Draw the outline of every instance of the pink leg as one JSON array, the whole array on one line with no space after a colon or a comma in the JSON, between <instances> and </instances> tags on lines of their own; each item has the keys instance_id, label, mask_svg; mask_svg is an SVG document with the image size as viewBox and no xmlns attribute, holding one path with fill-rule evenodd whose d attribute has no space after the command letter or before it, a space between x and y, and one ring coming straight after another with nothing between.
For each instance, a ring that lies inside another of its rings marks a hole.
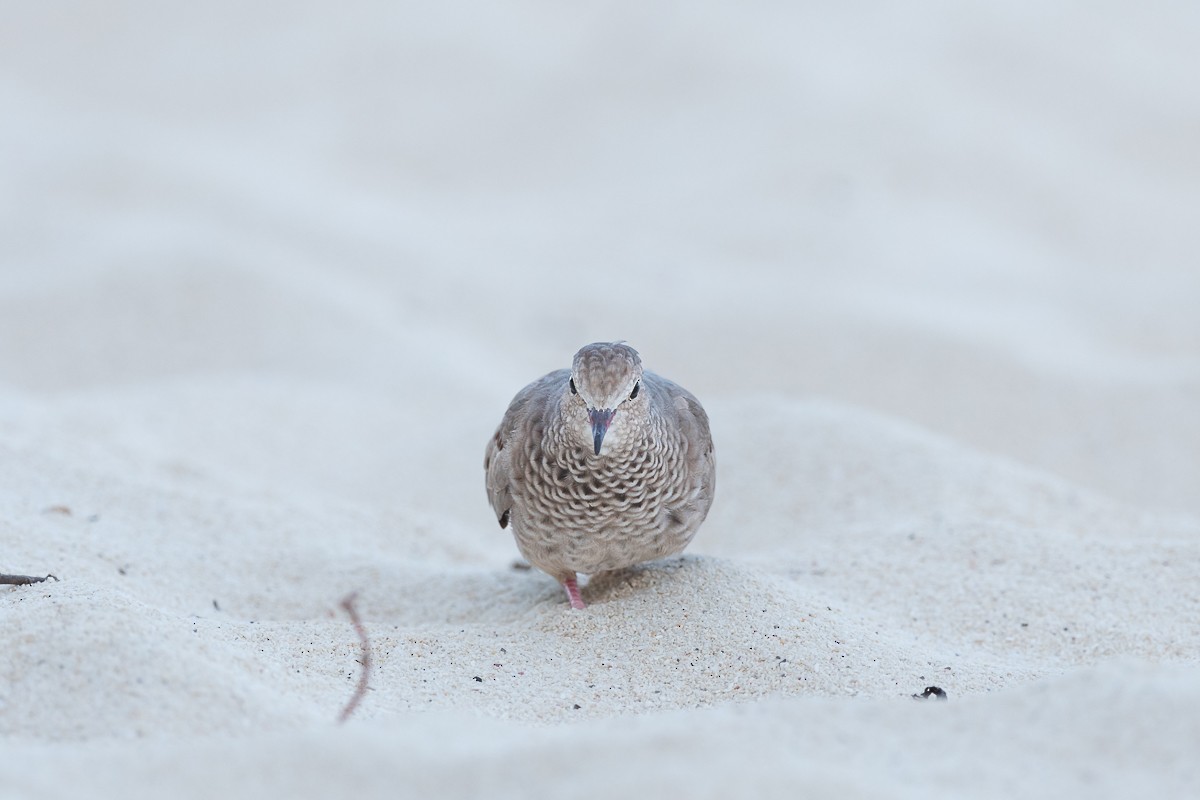
<instances>
[{"instance_id":1,"label":"pink leg","mask_svg":"<svg viewBox=\"0 0 1200 800\"><path fill-rule=\"evenodd\" d=\"M586 607L581 597L575 576L572 576L562 582L570 600L570 604L573 609L585 609Z\"/></svg>"}]
</instances>

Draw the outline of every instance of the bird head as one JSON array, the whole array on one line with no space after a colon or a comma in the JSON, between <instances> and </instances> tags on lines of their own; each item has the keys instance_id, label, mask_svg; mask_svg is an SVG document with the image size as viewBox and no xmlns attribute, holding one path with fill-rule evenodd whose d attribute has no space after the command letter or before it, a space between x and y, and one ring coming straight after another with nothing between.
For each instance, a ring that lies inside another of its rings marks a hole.
<instances>
[{"instance_id":1,"label":"bird head","mask_svg":"<svg viewBox=\"0 0 1200 800\"><path fill-rule=\"evenodd\" d=\"M626 414L641 407L640 385L643 374L641 360L636 350L621 342L611 343L593 343L581 348L575 355L568 384L569 402L586 413L587 425L580 431L589 437L595 454L599 456L606 435L620 412Z\"/></svg>"}]
</instances>

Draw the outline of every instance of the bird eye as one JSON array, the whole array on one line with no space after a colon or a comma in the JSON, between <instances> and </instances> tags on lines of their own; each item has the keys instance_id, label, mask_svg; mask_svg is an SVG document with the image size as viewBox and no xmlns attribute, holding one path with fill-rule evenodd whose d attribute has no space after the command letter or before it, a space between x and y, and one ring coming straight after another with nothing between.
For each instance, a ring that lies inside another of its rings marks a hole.
<instances>
[{"instance_id":1,"label":"bird eye","mask_svg":"<svg viewBox=\"0 0 1200 800\"><path fill-rule=\"evenodd\" d=\"M577 394L577 389L574 382L572 377L569 381L569 388L572 395Z\"/></svg>"},{"instance_id":2,"label":"bird eye","mask_svg":"<svg viewBox=\"0 0 1200 800\"><path fill-rule=\"evenodd\" d=\"M635 384L630 395L630 399L634 399L638 396L640 387L640 381L635 383Z\"/></svg>"}]
</instances>

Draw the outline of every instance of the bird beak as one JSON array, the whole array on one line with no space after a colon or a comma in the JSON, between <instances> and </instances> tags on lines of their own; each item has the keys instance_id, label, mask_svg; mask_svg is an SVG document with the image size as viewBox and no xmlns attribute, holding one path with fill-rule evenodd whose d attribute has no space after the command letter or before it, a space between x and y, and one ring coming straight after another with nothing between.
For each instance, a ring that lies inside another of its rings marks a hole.
<instances>
[{"instance_id":1,"label":"bird beak","mask_svg":"<svg viewBox=\"0 0 1200 800\"><path fill-rule=\"evenodd\" d=\"M603 439L615 414L615 410L607 409L601 409L595 410L589 409L588 414L592 429L594 441L594 451L596 455L600 454L601 447Z\"/></svg>"}]
</instances>

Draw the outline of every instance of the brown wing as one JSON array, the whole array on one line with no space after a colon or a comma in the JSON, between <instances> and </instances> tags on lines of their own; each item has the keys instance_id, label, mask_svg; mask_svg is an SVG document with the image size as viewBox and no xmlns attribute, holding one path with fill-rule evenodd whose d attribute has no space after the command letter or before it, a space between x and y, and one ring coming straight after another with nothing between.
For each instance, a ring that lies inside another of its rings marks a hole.
<instances>
[{"instance_id":1,"label":"brown wing","mask_svg":"<svg viewBox=\"0 0 1200 800\"><path fill-rule=\"evenodd\" d=\"M701 487L701 495L705 500L702 513L706 516L715 495L716 472L714 448L707 415L697 399L689 393L686 393L687 408L695 424L695 442L699 445L692 450L692 467Z\"/></svg>"},{"instance_id":2,"label":"brown wing","mask_svg":"<svg viewBox=\"0 0 1200 800\"><path fill-rule=\"evenodd\" d=\"M688 447L686 462L690 481L700 490L697 510L702 520L711 506L715 492L716 473L714 448L707 414L697 398L681 386L654 373L647 372L644 379L653 383L670 402L663 404L665 413L673 414L676 423Z\"/></svg>"},{"instance_id":3,"label":"brown wing","mask_svg":"<svg viewBox=\"0 0 1200 800\"><path fill-rule=\"evenodd\" d=\"M513 503L513 474L512 456L521 437L540 433L543 426L536 419L546 412L548 405L563 391L571 372L564 369L549 374L525 387L512 400L498 428L486 447L484 463L485 481L489 502L495 513L501 528L507 527Z\"/></svg>"},{"instance_id":4,"label":"brown wing","mask_svg":"<svg viewBox=\"0 0 1200 800\"><path fill-rule=\"evenodd\" d=\"M487 445L484 462L485 474L485 483L489 502L497 516L501 528L507 527L512 503L511 487L509 482L510 468L509 454L504 451L505 439L503 422Z\"/></svg>"}]
</instances>

